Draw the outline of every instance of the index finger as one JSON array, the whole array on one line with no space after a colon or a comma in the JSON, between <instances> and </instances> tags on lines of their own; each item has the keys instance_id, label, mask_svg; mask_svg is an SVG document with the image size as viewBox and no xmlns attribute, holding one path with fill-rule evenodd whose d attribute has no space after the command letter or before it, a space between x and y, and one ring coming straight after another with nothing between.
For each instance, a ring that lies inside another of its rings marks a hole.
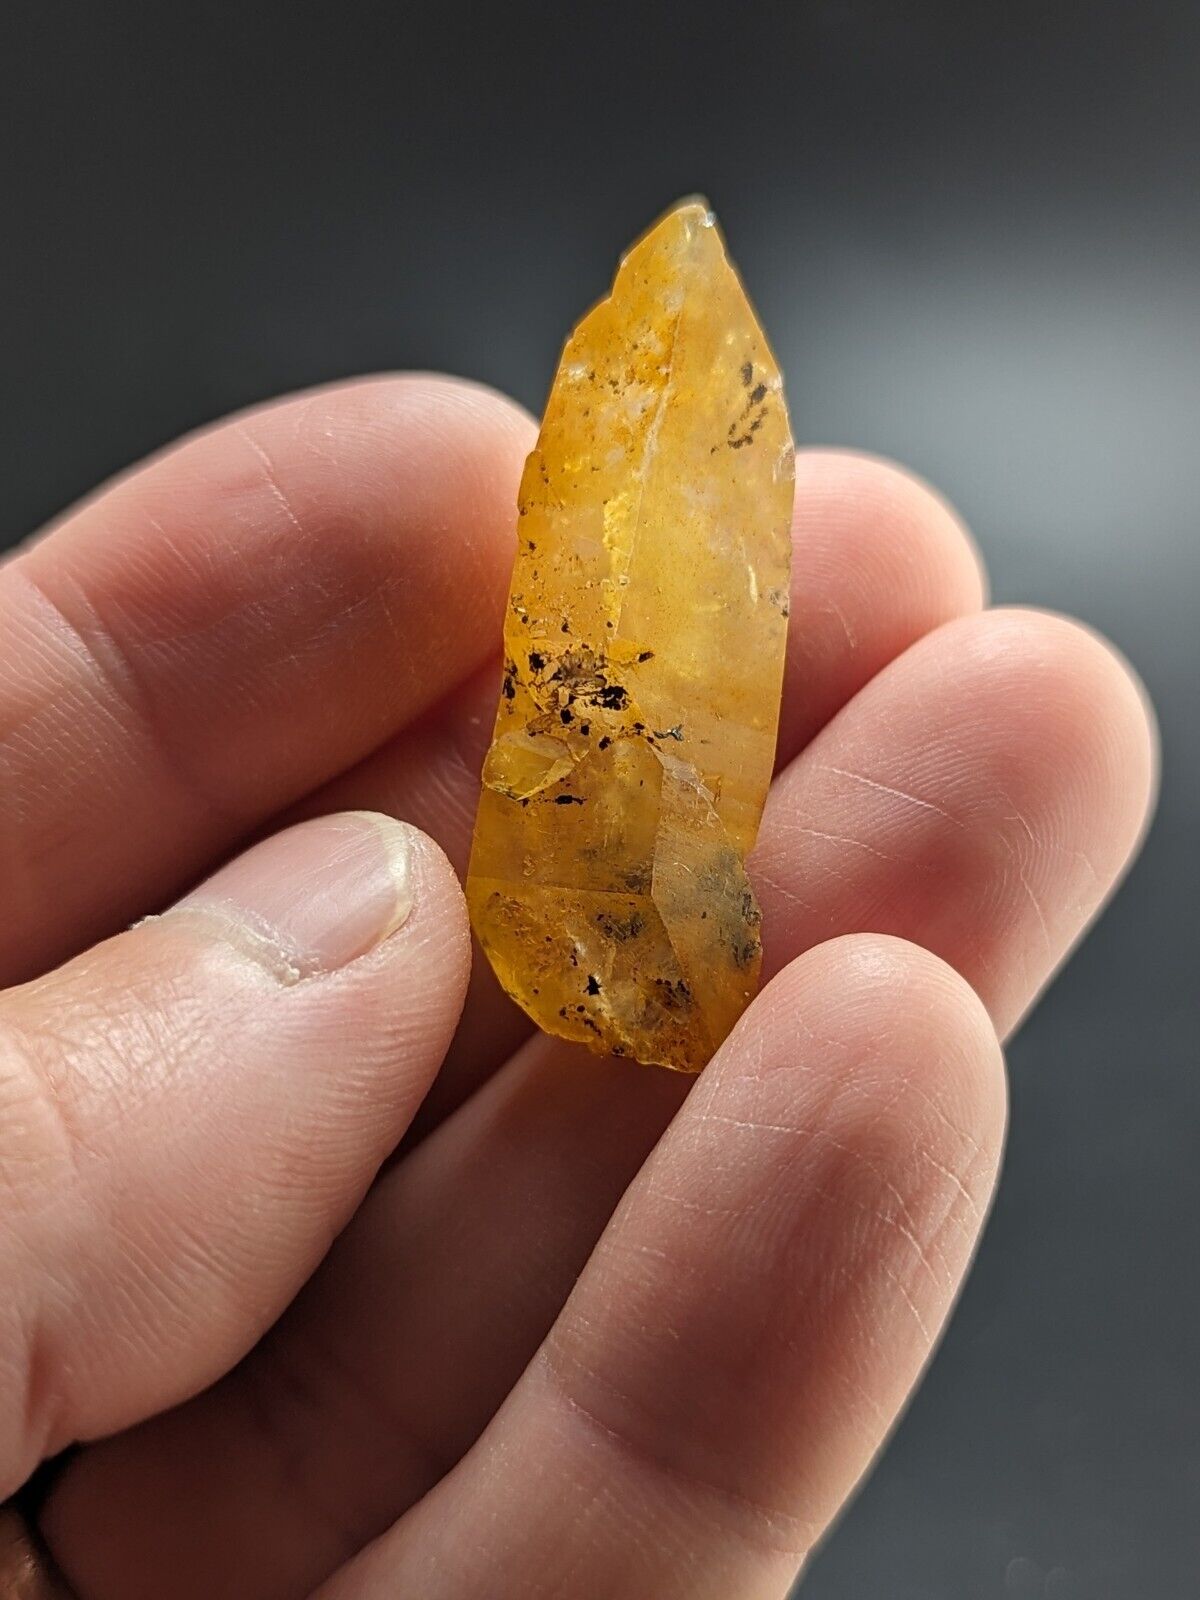
<instances>
[{"instance_id":1,"label":"index finger","mask_svg":"<svg viewBox=\"0 0 1200 1600\"><path fill-rule=\"evenodd\" d=\"M497 637L512 549L516 487L533 426L517 405L480 386L436 376L409 376L320 390L227 421L179 445L104 491L0 569L0 874L6 915L0 921L0 984L28 977L162 903L270 815L361 758L479 665Z\"/></svg>"}]
</instances>

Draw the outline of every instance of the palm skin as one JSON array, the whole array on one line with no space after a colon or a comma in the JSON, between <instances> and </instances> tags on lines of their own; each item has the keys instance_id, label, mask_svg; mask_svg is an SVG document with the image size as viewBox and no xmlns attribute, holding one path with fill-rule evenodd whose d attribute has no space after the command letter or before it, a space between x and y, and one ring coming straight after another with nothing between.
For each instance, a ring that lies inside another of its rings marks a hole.
<instances>
[{"instance_id":1,"label":"palm skin","mask_svg":"<svg viewBox=\"0 0 1200 1600\"><path fill-rule=\"evenodd\" d=\"M981 567L962 526L930 490L886 463L832 451L798 456L790 640L778 769L752 868L763 907L768 984L695 1083L535 1037L470 952L460 889L494 694L516 483L533 425L502 397L464 383L414 376L320 391L223 423L110 486L0 568L0 1063L0 1497L76 1440L39 1513L43 1538L80 1600L426 1596L780 1597L880 1446L924 1365L969 1264L996 1177L1006 1111L1000 1046L1106 898L1136 848L1151 802L1155 741L1141 692L1113 652L1076 623L1031 611L985 611Z\"/></svg>"}]
</instances>

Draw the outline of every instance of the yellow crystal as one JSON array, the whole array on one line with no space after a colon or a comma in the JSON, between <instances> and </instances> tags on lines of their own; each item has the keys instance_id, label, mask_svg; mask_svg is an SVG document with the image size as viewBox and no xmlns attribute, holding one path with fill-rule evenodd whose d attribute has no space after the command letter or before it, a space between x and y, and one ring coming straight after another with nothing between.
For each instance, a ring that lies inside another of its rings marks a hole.
<instances>
[{"instance_id":1,"label":"yellow crystal","mask_svg":"<svg viewBox=\"0 0 1200 1600\"><path fill-rule=\"evenodd\" d=\"M518 547L505 627L505 669L493 740L486 760L467 885L473 927L504 988L544 1030L610 1052L687 1071L700 1070L755 991L760 963L759 912L743 863L755 837L773 766L787 626L793 462L780 374L705 203L690 200L667 214L623 258L611 293L580 322L564 349L536 446L526 462L519 498Z\"/></svg>"}]
</instances>

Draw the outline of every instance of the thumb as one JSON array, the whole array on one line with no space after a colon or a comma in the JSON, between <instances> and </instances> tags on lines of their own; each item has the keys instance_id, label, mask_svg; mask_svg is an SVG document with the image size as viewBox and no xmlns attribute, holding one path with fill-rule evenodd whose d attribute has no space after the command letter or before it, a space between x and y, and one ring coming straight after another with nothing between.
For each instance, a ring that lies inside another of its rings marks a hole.
<instances>
[{"instance_id":1,"label":"thumb","mask_svg":"<svg viewBox=\"0 0 1200 1600\"><path fill-rule=\"evenodd\" d=\"M461 893L445 856L425 835L381 815L351 813L303 823L249 850L168 912L105 943L48 976L0 997L0 1499L21 1484L41 1458L76 1440L112 1432L198 1391L230 1367L271 1324L320 1259L402 1134L437 1070L462 1006L470 947Z\"/></svg>"}]
</instances>

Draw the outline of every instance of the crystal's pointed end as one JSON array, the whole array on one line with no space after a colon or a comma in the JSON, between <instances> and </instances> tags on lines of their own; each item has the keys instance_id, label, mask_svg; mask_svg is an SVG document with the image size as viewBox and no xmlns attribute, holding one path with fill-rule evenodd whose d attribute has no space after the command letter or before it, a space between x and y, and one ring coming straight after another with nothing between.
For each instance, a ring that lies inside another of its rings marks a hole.
<instances>
[{"instance_id":1,"label":"crystal's pointed end","mask_svg":"<svg viewBox=\"0 0 1200 1600\"><path fill-rule=\"evenodd\" d=\"M626 254L610 294L583 319L568 341L521 486L517 554L505 628L505 671L466 885L474 928L505 989L545 1031L617 1054L697 1072L754 995L760 961L759 914L745 866L772 773L787 628L792 495L791 440L777 366L703 198L689 197L667 211Z\"/></svg>"}]
</instances>

